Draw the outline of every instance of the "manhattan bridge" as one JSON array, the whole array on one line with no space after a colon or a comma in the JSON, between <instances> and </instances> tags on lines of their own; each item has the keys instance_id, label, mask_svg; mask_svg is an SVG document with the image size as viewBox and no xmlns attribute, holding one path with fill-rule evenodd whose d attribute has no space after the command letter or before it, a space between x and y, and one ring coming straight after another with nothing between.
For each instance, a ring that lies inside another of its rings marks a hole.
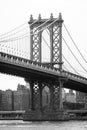
<instances>
[{"instance_id":1,"label":"manhattan bridge","mask_svg":"<svg viewBox=\"0 0 87 130\"><path fill-rule=\"evenodd\" d=\"M62 88L67 88L75 90L82 92L87 92L87 79L86 77L81 75L78 71L70 62L71 58L70 60L66 58L66 55L67 51L63 53L63 48L67 48L67 49L70 53L72 56L76 61L86 74L87 71L83 65L72 50L67 42L67 41L63 35L63 29L65 30L68 36L77 50L82 59L87 63L86 59L84 57L74 41L67 28L63 21L61 13L60 12L58 18L54 18L52 13L49 19L42 19L40 14L38 17L38 19L34 19L32 15L31 14L30 19L28 23L25 23L14 29L4 34L0 35L0 72L2 73L23 77L30 85L31 96L31 100L30 107L28 113L27 111L25 116L26 120L37 120L57 120L62 115L63 111L62 112L63 107L62 102ZM49 107L45 110L43 110L42 105L42 92L45 87L48 87L50 92L50 102ZM64 64L66 63L67 65Z\"/></svg>"}]
</instances>

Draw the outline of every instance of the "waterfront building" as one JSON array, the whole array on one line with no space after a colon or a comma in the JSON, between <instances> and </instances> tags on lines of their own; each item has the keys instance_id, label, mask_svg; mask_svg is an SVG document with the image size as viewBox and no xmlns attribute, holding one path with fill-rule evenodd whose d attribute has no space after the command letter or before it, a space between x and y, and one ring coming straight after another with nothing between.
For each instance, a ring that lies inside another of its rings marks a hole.
<instances>
[{"instance_id":1,"label":"waterfront building","mask_svg":"<svg viewBox=\"0 0 87 130\"><path fill-rule=\"evenodd\" d=\"M86 97L85 93L76 91L76 102L79 103L85 103L85 95Z\"/></svg>"},{"instance_id":2,"label":"waterfront building","mask_svg":"<svg viewBox=\"0 0 87 130\"><path fill-rule=\"evenodd\" d=\"M7 91L2 91L1 94L1 103L2 107L1 105L1 110L6 111L12 111L13 109L13 98L12 91L10 90L5 90Z\"/></svg>"},{"instance_id":3,"label":"waterfront building","mask_svg":"<svg viewBox=\"0 0 87 130\"><path fill-rule=\"evenodd\" d=\"M76 103L76 96L74 92L72 92L74 91L70 89L68 93L65 94L65 101L68 102L72 103Z\"/></svg>"},{"instance_id":4,"label":"waterfront building","mask_svg":"<svg viewBox=\"0 0 87 130\"><path fill-rule=\"evenodd\" d=\"M7 90L5 91L7 102L7 110L12 111L14 109L13 106L13 94L12 90Z\"/></svg>"},{"instance_id":5,"label":"waterfront building","mask_svg":"<svg viewBox=\"0 0 87 130\"><path fill-rule=\"evenodd\" d=\"M26 86L18 84L17 91L14 91L14 110L28 110L29 108L29 90Z\"/></svg>"}]
</instances>

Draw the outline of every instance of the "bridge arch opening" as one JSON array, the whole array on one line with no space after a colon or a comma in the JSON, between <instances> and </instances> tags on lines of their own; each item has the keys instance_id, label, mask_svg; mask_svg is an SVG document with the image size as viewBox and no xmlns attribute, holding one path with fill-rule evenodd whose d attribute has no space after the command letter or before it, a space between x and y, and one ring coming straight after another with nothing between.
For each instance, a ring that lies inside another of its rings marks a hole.
<instances>
[{"instance_id":1,"label":"bridge arch opening","mask_svg":"<svg viewBox=\"0 0 87 130\"><path fill-rule=\"evenodd\" d=\"M50 62L50 34L48 29L44 30L43 29L42 36L41 48L42 52L42 62Z\"/></svg>"},{"instance_id":2,"label":"bridge arch opening","mask_svg":"<svg viewBox=\"0 0 87 130\"><path fill-rule=\"evenodd\" d=\"M43 108L48 107L49 107L50 103L50 90L48 86L45 86L42 91L42 106Z\"/></svg>"}]
</instances>

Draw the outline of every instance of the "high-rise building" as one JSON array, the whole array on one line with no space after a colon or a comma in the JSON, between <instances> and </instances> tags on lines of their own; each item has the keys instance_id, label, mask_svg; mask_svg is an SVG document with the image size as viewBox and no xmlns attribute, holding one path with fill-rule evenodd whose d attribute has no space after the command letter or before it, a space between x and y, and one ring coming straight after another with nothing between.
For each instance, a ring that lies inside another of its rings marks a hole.
<instances>
[{"instance_id":1,"label":"high-rise building","mask_svg":"<svg viewBox=\"0 0 87 130\"><path fill-rule=\"evenodd\" d=\"M7 103L7 109L11 111L12 109L13 111L13 92L10 90L6 90L5 93L6 93Z\"/></svg>"},{"instance_id":2,"label":"high-rise building","mask_svg":"<svg viewBox=\"0 0 87 130\"><path fill-rule=\"evenodd\" d=\"M85 93L76 91L76 102L79 103L85 103Z\"/></svg>"},{"instance_id":3,"label":"high-rise building","mask_svg":"<svg viewBox=\"0 0 87 130\"><path fill-rule=\"evenodd\" d=\"M68 94L67 92L65 96L65 101L67 102L76 103L76 96L74 92L72 92L74 91L70 89Z\"/></svg>"},{"instance_id":4,"label":"high-rise building","mask_svg":"<svg viewBox=\"0 0 87 130\"><path fill-rule=\"evenodd\" d=\"M1 94L1 106L2 104L1 110L6 111L12 111L13 109L13 94L11 90L5 90L7 91L2 91Z\"/></svg>"},{"instance_id":5,"label":"high-rise building","mask_svg":"<svg viewBox=\"0 0 87 130\"><path fill-rule=\"evenodd\" d=\"M18 84L18 86L17 91L14 91L14 110L28 110L29 108L29 90L26 86Z\"/></svg>"}]
</instances>

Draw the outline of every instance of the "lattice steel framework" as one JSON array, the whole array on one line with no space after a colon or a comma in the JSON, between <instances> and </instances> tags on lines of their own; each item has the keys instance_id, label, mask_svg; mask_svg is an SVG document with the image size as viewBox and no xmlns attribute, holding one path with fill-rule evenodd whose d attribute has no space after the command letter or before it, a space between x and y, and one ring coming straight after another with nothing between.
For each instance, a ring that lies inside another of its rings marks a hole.
<instances>
[{"instance_id":1,"label":"lattice steel framework","mask_svg":"<svg viewBox=\"0 0 87 130\"><path fill-rule=\"evenodd\" d=\"M59 100L59 86L56 85L52 87L54 87L53 95L54 97L54 102L53 107L54 105L54 110L58 110L59 108L59 104L60 106L59 102L60 98Z\"/></svg>"},{"instance_id":2,"label":"lattice steel framework","mask_svg":"<svg viewBox=\"0 0 87 130\"><path fill-rule=\"evenodd\" d=\"M31 52L30 55L30 59L37 62L41 62L41 48L42 36L42 32L43 30L42 31L43 27L45 31L45 29L48 29L50 33L50 63L54 63L53 64L57 63L58 64L59 62L59 68L62 69L62 24L63 22L61 14L59 14L59 18L56 19L52 17L54 16L51 14L50 19L41 19L41 18L40 14L38 20L33 20L33 19L32 15L31 15L29 23L30 27L30 40L31 38L30 45L31 43L30 52Z\"/></svg>"},{"instance_id":3,"label":"lattice steel framework","mask_svg":"<svg viewBox=\"0 0 87 130\"><path fill-rule=\"evenodd\" d=\"M61 14L59 14L59 18L58 21L57 21L52 25L51 25L49 29L50 31L50 47L51 45L50 52L50 62L55 64L55 63L59 64L60 71L62 68L62 24L63 22ZM53 16L51 14L51 20L53 20Z\"/></svg>"},{"instance_id":4,"label":"lattice steel framework","mask_svg":"<svg viewBox=\"0 0 87 130\"><path fill-rule=\"evenodd\" d=\"M38 26L40 26L41 22L41 18L40 14L39 17L36 23L35 24L35 19L34 21L32 16L33 15L31 15L29 23L30 25L30 58L32 61L41 62L41 38L42 40L41 36L42 32L40 31L41 29L41 27L38 28Z\"/></svg>"},{"instance_id":5,"label":"lattice steel framework","mask_svg":"<svg viewBox=\"0 0 87 130\"><path fill-rule=\"evenodd\" d=\"M39 81L34 79L33 81L32 79L28 82L30 83L31 97L31 102L30 106L31 104L30 108L33 110L40 110L42 106L42 94L41 90L42 92L41 83Z\"/></svg>"},{"instance_id":6,"label":"lattice steel framework","mask_svg":"<svg viewBox=\"0 0 87 130\"><path fill-rule=\"evenodd\" d=\"M38 110L40 105L39 102L40 104L39 98L40 100L40 92L39 88L38 83L35 84L34 82L33 89L33 103L35 111L37 108Z\"/></svg>"},{"instance_id":7,"label":"lattice steel framework","mask_svg":"<svg viewBox=\"0 0 87 130\"><path fill-rule=\"evenodd\" d=\"M51 110L57 111L58 109L59 111L60 105L60 94L59 96L60 92L59 94L60 90L59 92L60 87L59 89L59 83L57 81L56 84L55 84L51 82L50 86L51 84L50 89L50 95L51 93L50 104Z\"/></svg>"}]
</instances>

